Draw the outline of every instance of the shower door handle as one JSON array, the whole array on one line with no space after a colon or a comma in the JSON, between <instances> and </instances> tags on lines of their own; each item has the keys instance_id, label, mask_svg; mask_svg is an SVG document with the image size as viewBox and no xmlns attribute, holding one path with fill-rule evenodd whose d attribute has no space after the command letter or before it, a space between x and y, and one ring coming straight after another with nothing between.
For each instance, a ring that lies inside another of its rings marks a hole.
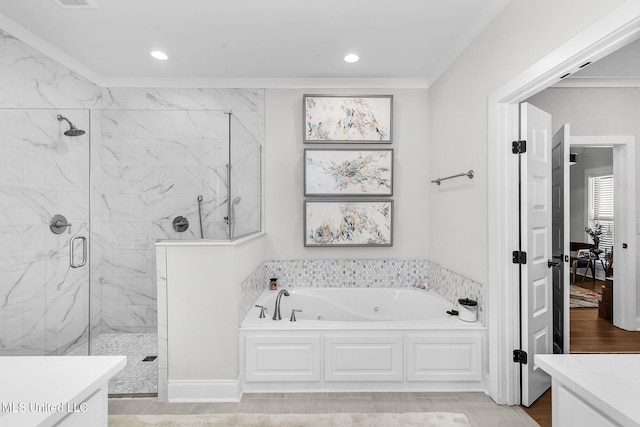
<instances>
[{"instance_id":1,"label":"shower door handle","mask_svg":"<svg viewBox=\"0 0 640 427\"><path fill-rule=\"evenodd\" d=\"M76 236L71 239L70 244L70 268L77 268L82 267L86 265L87 259L87 239L83 236ZM75 254L75 246L74 244L76 240L82 240L82 260L80 264L75 264L74 256Z\"/></svg>"}]
</instances>

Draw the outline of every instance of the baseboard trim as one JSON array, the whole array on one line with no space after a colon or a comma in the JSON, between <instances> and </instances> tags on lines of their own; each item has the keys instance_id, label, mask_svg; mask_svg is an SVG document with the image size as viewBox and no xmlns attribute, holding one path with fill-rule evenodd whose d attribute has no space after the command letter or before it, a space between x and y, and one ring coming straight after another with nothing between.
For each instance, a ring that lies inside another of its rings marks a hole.
<instances>
[{"instance_id":1,"label":"baseboard trim","mask_svg":"<svg viewBox=\"0 0 640 427\"><path fill-rule=\"evenodd\" d=\"M168 402L239 402L242 396L242 392L239 380L169 380L168 385Z\"/></svg>"}]
</instances>

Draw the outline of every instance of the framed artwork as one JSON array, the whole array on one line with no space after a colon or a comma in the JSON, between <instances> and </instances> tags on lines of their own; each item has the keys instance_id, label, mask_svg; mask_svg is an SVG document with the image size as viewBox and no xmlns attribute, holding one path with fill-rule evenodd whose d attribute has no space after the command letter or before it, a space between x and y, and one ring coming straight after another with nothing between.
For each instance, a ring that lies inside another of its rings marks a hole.
<instances>
[{"instance_id":1,"label":"framed artwork","mask_svg":"<svg viewBox=\"0 0 640 427\"><path fill-rule=\"evenodd\" d=\"M393 149L337 149L309 148L304 150L304 195L309 196L391 196L393 180Z\"/></svg>"},{"instance_id":2,"label":"framed artwork","mask_svg":"<svg viewBox=\"0 0 640 427\"><path fill-rule=\"evenodd\" d=\"M304 246L313 247L342 246L361 246L384 247L392 246L392 228L393 200L372 200L370 201L305 201L304 208Z\"/></svg>"},{"instance_id":3,"label":"framed artwork","mask_svg":"<svg viewBox=\"0 0 640 427\"><path fill-rule=\"evenodd\" d=\"M303 143L392 143L392 111L393 95L351 96L324 95L303 95L304 134Z\"/></svg>"}]
</instances>

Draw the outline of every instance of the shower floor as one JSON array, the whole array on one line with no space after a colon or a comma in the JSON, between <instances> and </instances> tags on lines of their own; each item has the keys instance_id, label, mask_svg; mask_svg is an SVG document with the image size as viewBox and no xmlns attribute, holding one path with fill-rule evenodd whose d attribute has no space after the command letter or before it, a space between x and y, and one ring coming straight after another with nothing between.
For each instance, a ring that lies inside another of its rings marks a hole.
<instances>
[{"instance_id":1,"label":"shower floor","mask_svg":"<svg viewBox=\"0 0 640 427\"><path fill-rule=\"evenodd\" d=\"M92 355L127 355L127 364L124 369L114 376L109 383L108 394L142 394L157 393L157 358L151 361L142 361L148 356L157 356L157 333L114 333L110 334L101 334L94 338Z\"/></svg>"},{"instance_id":2,"label":"shower floor","mask_svg":"<svg viewBox=\"0 0 640 427\"><path fill-rule=\"evenodd\" d=\"M149 356L157 356L157 333L110 333L97 335L93 340L92 355L127 355L127 364L124 369L117 374L109 381L108 392L111 395L134 394L157 394L157 358L151 361L143 361ZM77 354L86 354L86 346L69 353L70 355Z\"/></svg>"}]
</instances>

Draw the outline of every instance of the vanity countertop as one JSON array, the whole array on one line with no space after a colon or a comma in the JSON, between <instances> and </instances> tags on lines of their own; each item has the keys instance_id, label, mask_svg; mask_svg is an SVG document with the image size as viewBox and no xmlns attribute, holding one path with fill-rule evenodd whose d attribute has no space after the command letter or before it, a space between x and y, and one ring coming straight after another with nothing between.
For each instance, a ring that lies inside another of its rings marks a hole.
<instances>
[{"instance_id":1,"label":"vanity countertop","mask_svg":"<svg viewBox=\"0 0 640 427\"><path fill-rule=\"evenodd\" d=\"M0 358L0 405L0 425L22 425L26 426L49 425L75 409L74 404L78 404L95 392L126 365L126 356L5 356Z\"/></svg>"},{"instance_id":2,"label":"vanity countertop","mask_svg":"<svg viewBox=\"0 0 640 427\"><path fill-rule=\"evenodd\" d=\"M554 378L590 404L620 424L626 426L640 426L640 354L567 354L549 355L535 355L535 363Z\"/></svg>"}]
</instances>

